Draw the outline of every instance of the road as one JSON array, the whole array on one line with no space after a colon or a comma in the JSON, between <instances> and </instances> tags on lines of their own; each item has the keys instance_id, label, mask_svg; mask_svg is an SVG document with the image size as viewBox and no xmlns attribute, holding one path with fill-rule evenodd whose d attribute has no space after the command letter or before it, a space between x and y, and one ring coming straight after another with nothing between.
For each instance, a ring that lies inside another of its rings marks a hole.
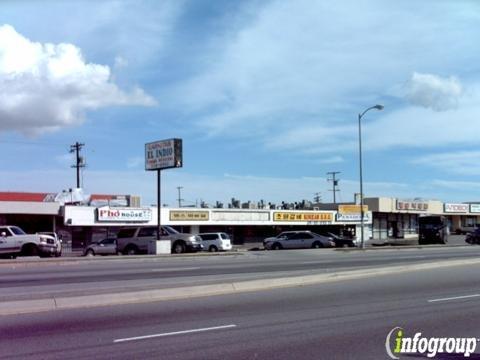
<instances>
[{"instance_id":1,"label":"road","mask_svg":"<svg viewBox=\"0 0 480 360\"><path fill-rule=\"evenodd\" d=\"M85 258L62 260L23 262L4 260L0 261L0 301L25 300L35 298L46 298L56 295L69 296L168 288L236 281L276 278L314 274L325 274L347 270L376 268L384 266L422 263L456 259L474 259L480 257L480 247L426 247L418 249L397 248L366 251L323 249L248 252L244 253L224 256L180 257L120 257L113 259L97 258L93 259Z\"/></svg>"},{"instance_id":2,"label":"road","mask_svg":"<svg viewBox=\"0 0 480 360\"><path fill-rule=\"evenodd\" d=\"M19 315L0 317L0 358L8 359L232 359L388 359L385 346L386 335L395 327L402 327L408 337L419 331L424 336L480 338L480 292L478 276L480 266L446 268L412 273L393 274L317 285L194 299ZM436 359L454 359L463 357L440 355ZM426 358L425 354L421 356L401 356L408 359ZM469 359L480 359L479 355L472 354Z\"/></svg>"}]
</instances>

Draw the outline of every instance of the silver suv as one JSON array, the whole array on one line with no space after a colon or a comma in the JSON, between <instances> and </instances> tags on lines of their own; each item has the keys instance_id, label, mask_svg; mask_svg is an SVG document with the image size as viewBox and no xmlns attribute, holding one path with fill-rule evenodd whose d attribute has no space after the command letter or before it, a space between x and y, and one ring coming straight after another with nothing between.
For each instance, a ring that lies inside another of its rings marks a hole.
<instances>
[{"instance_id":1,"label":"silver suv","mask_svg":"<svg viewBox=\"0 0 480 360\"><path fill-rule=\"evenodd\" d=\"M121 229L117 235L117 251L127 255L139 254L148 252L148 245L151 240L157 240L157 226L145 226L143 227L131 227ZM199 237L188 233L181 233L169 226L161 226L161 240L171 240L171 252L177 254L187 252L194 252L202 250L203 246Z\"/></svg>"}]
</instances>

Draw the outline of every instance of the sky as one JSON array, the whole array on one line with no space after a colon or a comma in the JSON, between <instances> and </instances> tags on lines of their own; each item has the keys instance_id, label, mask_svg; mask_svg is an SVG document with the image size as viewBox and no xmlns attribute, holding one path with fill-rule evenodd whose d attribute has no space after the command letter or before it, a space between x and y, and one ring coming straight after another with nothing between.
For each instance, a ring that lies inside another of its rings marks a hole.
<instances>
[{"instance_id":1,"label":"sky","mask_svg":"<svg viewBox=\"0 0 480 360\"><path fill-rule=\"evenodd\" d=\"M69 147L76 142L85 144L81 152L86 164L81 175L81 186L87 194L131 194L141 196L143 206L156 203L156 172L145 171L144 144L162 139L183 138L183 168L161 171L162 204L177 206L180 186L182 205L228 203L232 200L278 203L313 200L317 193L324 202L333 202L332 184L326 173L339 171L337 201L350 202L359 191L359 114L378 103L384 106L383 110L370 109L361 119L364 196L369 197L388 196L403 199L437 199L446 202L480 201L480 54L478 50L480 2L473 0L335 0L159 0L109 1L95 0L1 0L0 9L0 191L57 192L76 186L75 161Z\"/></svg>"}]
</instances>

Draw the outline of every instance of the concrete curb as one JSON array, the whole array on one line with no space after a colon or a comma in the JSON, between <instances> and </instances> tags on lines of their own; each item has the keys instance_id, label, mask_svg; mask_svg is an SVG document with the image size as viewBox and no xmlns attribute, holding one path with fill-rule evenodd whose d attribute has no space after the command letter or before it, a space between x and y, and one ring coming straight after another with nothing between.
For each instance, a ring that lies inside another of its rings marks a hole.
<instances>
[{"instance_id":1,"label":"concrete curb","mask_svg":"<svg viewBox=\"0 0 480 360\"><path fill-rule=\"evenodd\" d=\"M79 308L119 305L125 304L160 301L230 294L274 289L288 287L302 286L383 275L456 266L469 265L480 265L480 259L470 259L466 260L453 260L431 263L395 266L361 270L353 270L324 274L318 274L268 279L264 279L205 285L131 292L68 297L55 297L47 299L14 301L0 303L0 315L7 315Z\"/></svg>"}]
</instances>

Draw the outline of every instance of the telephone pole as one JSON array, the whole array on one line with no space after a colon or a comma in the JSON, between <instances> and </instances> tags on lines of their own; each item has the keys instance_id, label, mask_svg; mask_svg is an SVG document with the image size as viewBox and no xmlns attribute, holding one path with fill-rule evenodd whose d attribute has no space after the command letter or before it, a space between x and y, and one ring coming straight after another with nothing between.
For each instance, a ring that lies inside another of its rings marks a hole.
<instances>
[{"instance_id":1,"label":"telephone pole","mask_svg":"<svg viewBox=\"0 0 480 360\"><path fill-rule=\"evenodd\" d=\"M337 189L339 179L336 179L336 175L341 173L337 171L333 171L335 172L327 172L327 175L331 175L332 177L327 179L327 181L332 181L333 186L333 190L329 190L333 192L333 202L335 205L336 201L336 192L341 191Z\"/></svg>"},{"instance_id":2,"label":"telephone pole","mask_svg":"<svg viewBox=\"0 0 480 360\"><path fill-rule=\"evenodd\" d=\"M70 166L73 168L76 168L76 187L80 189L80 169L85 167L86 165L84 161L83 157L80 156L80 151L85 144L77 142L75 144L70 146L70 153L75 153L76 155L76 161L75 165Z\"/></svg>"},{"instance_id":3,"label":"telephone pole","mask_svg":"<svg viewBox=\"0 0 480 360\"><path fill-rule=\"evenodd\" d=\"M183 187L179 186L177 187L178 193L178 206L179 208L183 207L181 205L181 203L184 199L181 198L181 189L183 189Z\"/></svg>"}]
</instances>

